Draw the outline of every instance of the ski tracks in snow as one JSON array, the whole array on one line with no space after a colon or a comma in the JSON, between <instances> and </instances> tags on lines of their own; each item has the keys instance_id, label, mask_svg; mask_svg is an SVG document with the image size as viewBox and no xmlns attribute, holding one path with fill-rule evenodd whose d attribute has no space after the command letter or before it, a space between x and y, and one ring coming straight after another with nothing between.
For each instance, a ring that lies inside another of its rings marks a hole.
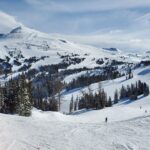
<instances>
[{"instance_id":1,"label":"ski tracks in snow","mask_svg":"<svg viewBox=\"0 0 150 150\"><path fill-rule=\"evenodd\" d=\"M150 116L145 116L123 121L111 122L106 123L108 124L102 123L83 123L78 120L77 122L72 122L69 120L61 121L55 120L57 121L52 121L47 119L39 120L39 118L25 118L14 116L5 115L1 117L0 132L0 149L3 150L63 150L93 150L91 149L98 150L148 150L150 146L150 128L149 123L150 125Z\"/></svg>"}]
</instances>

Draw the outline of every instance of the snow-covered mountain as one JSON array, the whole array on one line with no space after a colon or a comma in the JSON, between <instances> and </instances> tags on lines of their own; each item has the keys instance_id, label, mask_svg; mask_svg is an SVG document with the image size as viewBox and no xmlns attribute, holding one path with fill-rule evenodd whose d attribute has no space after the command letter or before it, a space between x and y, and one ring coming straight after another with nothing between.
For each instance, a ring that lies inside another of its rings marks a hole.
<instances>
[{"instance_id":1,"label":"snow-covered mountain","mask_svg":"<svg viewBox=\"0 0 150 150\"><path fill-rule=\"evenodd\" d=\"M91 46L78 44L58 37L53 37L50 35L22 26L21 26L14 29L10 32L6 34L0 34L0 67L10 69L14 72L26 71L32 69L37 69L41 66L54 64L58 64L64 62L68 64L67 69L81 68L83 67L92 68L100 66L99 62L98 64L99 59L103 58L104 64L108 62L107 59L128 62L138 62L144 59L149 59L149 53L137 57L137 54L128 55L121 51L116 48L110 48L104 49L96 48Z\"/></svg>"}]
</instances>

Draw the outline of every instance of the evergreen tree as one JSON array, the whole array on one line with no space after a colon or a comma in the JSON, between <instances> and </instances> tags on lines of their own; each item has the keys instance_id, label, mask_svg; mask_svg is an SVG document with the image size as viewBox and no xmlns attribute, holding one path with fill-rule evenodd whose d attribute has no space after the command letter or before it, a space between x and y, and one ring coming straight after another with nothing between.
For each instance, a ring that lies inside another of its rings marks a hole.
<instances>
[{"instance_id":1,"label":"evergreen tree","mask_svg":"<svg viewBox=\"0 0 150 150\"><path fill-rule=\"evenodd\" d=\"M126 98L127 92L126 93L126 88L122 85L120 92L120 99Z\"/></svg>"},{"instance_id":2,"label":"evergreen tree","mask_svg":"<svg viewBox=\"0 0 150 150\"><path fill-rule=\"evenodd\" d=\"M69 112L72 113L73 111L73 106L74 102L73 99L73 95L72 95L70 103Z\"/></svg>"},{"instance_id":3,"label":"evergreen tree","mask_svg":"<svg viewBox=\"0 0 150 150\"><path fill-rule=\"evenodd\" d=\"M149 94L149 86L145 83L144 82L143 89L144 87L143 92L144 96L148 96Z\"/></svg>"},{"instance_id":4,"label":"evergreen tree","mask_svg":"<svg viewBox=\"0 0 150 150\"><path fill-rule=\"evenodd\" d=\"M107 107L111 107L112 105L112 101L110 95L107 103Z\"/></svg>"},{"instance_id":5,"label":"evergreen tree","mask_svg":"<svg viewBox=\"0 0 150 150\"><path fill-rule=\"evenodd\" d=\"M105 92L103 91L105 90L102 90L101 97L101 108L104 108L107 104L107 96Z\"/></svg>"},{"instance_id":6,"label":"evergreen tree","mask_svg":"<svg viewBox=\"0 0 150 150\"><path fill-rule=\"evenodd\" d=\"M52 111L58 111L58 106L59 108L58 103L58 102L55 98L55 96L53 96L49 98L49 110Z\"/></svg>"},{"instance_id":7,"label":"evergreen tree","mask_svg":"<svg viewBox=\"0 0 150 150\"><path fill-rule=\"evenodd\" d=\"M129 97L130 97L131 93L131 89L129 85L127 85L127 89L126 87L127 91L126 96Z\"/></svg>"},{"instance_id":8,"label":"evergreen tree","mask_svg":"<svg viewBox=\"0 0 150 150\"><path fill-rule=\"evenodd\" d=\"M19 87L18 96L19 100L18 105L18 111L19 115L24 116L30 116L31 114L32 105L31 102L30 93L27 80L26 79L24 74L23 73L20 77L19 82Z\"/></svg>"},{"instance_id":9,"label":"evergreen tree","mask_svg":"<svg viewBox=\"0 0 150 150\"><path fill-rule=\"evenodd\" d=\"M0 112L3 113L4 102L5 100L4 93L4 89L0 84Z\"/></svg>"},{"instance_id":10,"label":"evergreen tree","mask_svg":"<svg viewBox=\"0 0 150 150\"><path fill-rule=\"evenodd\" d=\"M59 80L58 81L54 81L54 84L53 89L54 87L53 95L55 95L57 93L58 107L59 112L60 110L61 104L61 100L62 96L61 92L64 86L62 82Z\"/></svg>"},{"instance_id":11,"label":"evergreen tree","mask_svg":"<svg viewBox=\"0 0 150 150\"><path fill-rule=\"evenodd\" d=\"M119 95L118 94L118 90L116 90L114 96L114 104L118 103L118 99Z\"/></svg>"},{"instance_id":12,"label":"evergreen tree","mask_svg":"<svg viewBox=\"0 0 150 150\"><path fill-rule=\"evenodd\" d=\"M76 101L74 103L74 111L78 110L77 105L78 107L78 97L77 95Z\"/></svg>"}]
</instances>

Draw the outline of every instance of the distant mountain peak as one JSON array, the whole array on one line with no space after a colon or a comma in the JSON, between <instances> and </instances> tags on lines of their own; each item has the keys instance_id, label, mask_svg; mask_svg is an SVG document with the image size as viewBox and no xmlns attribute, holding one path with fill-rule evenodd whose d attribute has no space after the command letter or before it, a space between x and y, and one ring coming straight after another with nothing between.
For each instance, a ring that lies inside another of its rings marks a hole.
<instances>
[{"instance_id":1,"label":"distant mountain peak","mask_svg":"<svg viewBox=\"0 0 150 150\"><path fill-rule=\"evenodd\" d=\"M11 34L16 33L21 33L22 29L22 27L20 26L18 27L17 27L10 31Z\"/></svg>"},{"instance_id":2,"label":"distant mountain peak","mask_svg":"<svg viewBox=\"0 0 150 150\"><path fill-rule=\"evenodd\" d=\"M103 48L104 50L112 52L121 52L119 49L115 48L111 47L113 48Z\"/></svg>"}]
</instances>

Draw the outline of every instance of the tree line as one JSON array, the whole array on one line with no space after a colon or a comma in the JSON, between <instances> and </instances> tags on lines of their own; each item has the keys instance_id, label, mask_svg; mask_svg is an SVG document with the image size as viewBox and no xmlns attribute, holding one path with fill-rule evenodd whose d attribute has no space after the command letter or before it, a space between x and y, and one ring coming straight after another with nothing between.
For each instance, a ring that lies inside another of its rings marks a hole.
<instances>
[{"instance_id":1,"label":"tree line","mask_svg":"<svg viewBox=\"0 0 150 150\"><path fill-rule=\"evenodd\" d=\"M61 100L61 92L63 88L63 83L59 81L61 80L47 80L47 78L44 80L40 80L40 82L35 82L28 79L27 78L26 73L25 75L24 73L13 79L11 79L4 84L0 86L0 111L1 113L12 114L18 114L22 116L30 116L32 107L43 110L44 111L58 111L60 110Z\"/></svg>"},{"instance_id":2,"label":"tree line","mask_svg":"<svg viewBox=\"0 0 150 150\"><path fill-rule=\"evenodd\" d=\"M121 73L117 70L113 68L107 68L106 70L106 67L102 74L96 75L89 75L88 71L86 75L79 76L77 79L73 79L72 82L71 82L67 85L66 86L66 90L68 91L76 88L88 86L93 83L104 81L110 79L114 79L118 78L122 76L123 76L125 75Z\"/></svg>"},{"instance_id":3,"label":"tree line","mask_svg":"<svg viewBox=\"0 0 150 150\"><path fill-rule=\"evenodd\" d=\"M97 92L93 94L92 90L91 90L89 86L87 94L86 92L82 92L82 95L79 99L78 96L74 102L73 95L70 102L70 106L69 109L70 113L74 111L86 108L87 109L102 109L106 107L110 107L112 106L112 102L111 97L107 98L107 95L103 88L102 90L100 83L99 85L99 89L98 92Z\"/></svg>"},{"instance_id":4,"label":"tree line","mask_svg":"<svg viewBox=\"0 0 150 150\"><path fill-rule=\"evenodd\" d=\"M138 81L137 82L133 84L132 82L131 85L127 85L126 88L123 84L120 90L119 91L117 90L115 91L114 96L114 103L118 103L119 98L120 99L124 99L128 98L132 100L137 100L137 99L139 95L148 96L149 94L149 87L145 82L141 82L140 80Z\"/></svg>"},{"instance_id":5,"label":"tree line","mask_svg":"<svg viewBox=\"0 0 150 150\"><path fill-rule=\"evenodd\" d=\"M32 91L33 99L34 104L33 102L34 107L35 107L44 111L58 111L60 110L61 100L62 95L61 93L62 89L63 91L64 85L58 78L56 79L52 79L54 80L46 78L42 80L41 79L39 83L35 83L34 82Z\"/></svg>"},{"instance_id":6,"label":"tree line","mask_svg":"<svg viewBox=\"0 0 150 150\"><path fill-rule=\"evenodd\" d=\"M89 87L88 90L88 92L82 92L82 95L79 99L78 97L74 100L73 96L72 95L69 108L69 112L71 113L74 111L82 109L102 109L106 107L110 107L114 104L118 103L119 100L128 98L132 100L137 100L137 99L139 95L148 96L149 94L149 87L145 82L141 82L140 80L135 83L136 84L127 85L126 88L123 84L120 90L116 90L114 94L114 99L112 100L110 96L108 98L106 92L101 88L101 84L99 84L99 87L98 92L94 93L92 91Z\"/></svg>"}]
</instances>

